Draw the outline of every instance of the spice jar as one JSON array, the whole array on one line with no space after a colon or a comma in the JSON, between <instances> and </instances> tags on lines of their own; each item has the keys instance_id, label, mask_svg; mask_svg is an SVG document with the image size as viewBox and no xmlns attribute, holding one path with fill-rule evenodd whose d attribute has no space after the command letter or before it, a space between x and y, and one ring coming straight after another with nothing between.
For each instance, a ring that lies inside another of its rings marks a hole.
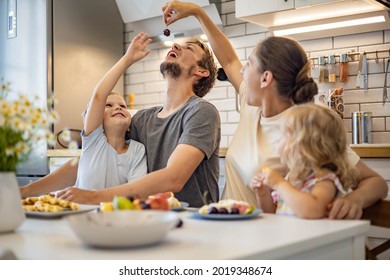
<instances>
[{"instance_id":1,"label":"spice jar","mask_svg":"<svg viewBox=\"0 0 390 280\"><path fill-rule=\"evenodd\" d=\"M328 58L328 63L327 67L328 71L328 82L331 83L335 83L336 81L336 71L335 62L336 64L335 56L333 55L329 55Z\"/></svg>"},{"instance_id":2,"label":"spice jar","mask_svg":"<svg viewBox=\"0 0 390 280\"><path fill-rule=\"evenodd\" d=\"M347 54L341 54L340 57L340 78L339 76L340 82L347 82L348 78L348 65Z\"/></svg>"},{"instance_id":3,"label":"spice jar","mask_svg":"<svg viewBox=\"0 0 390 280\"><path fill-rule=\"evenodd\" d=\"M325 62L325 58L324 56L320 56L319 58L318 56L319 73L319 83L323 83L328 82L328 69L326 67Z\"/></svg>"}]
</instances>

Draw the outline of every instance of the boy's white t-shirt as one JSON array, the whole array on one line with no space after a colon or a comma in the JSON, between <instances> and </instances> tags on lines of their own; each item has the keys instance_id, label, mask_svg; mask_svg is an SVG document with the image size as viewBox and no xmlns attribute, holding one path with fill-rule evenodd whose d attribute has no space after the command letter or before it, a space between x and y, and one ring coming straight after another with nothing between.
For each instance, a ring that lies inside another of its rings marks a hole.
<instances>
[{"instance_id":1,"label":"boy's white t-shirt","mask_svg":"<svg viewBox=\"0 0 390 280\"><path fill-rule=\"evenodd\" d=\"M250 188L250 181L255 174L260 171L266 160L273 159L272 162L280 162L278 148L279 140L283 137L279 128L283 117L286 114L287 110L275 116L268 118L261 117L261 111L259 107L251 106L247 104L247 91L245 82L242 82L239 89L240 99L240 120L236 131L227 152L225 160L226 176L226 182L222 197L224 199L233 199L246 201L254 205L259 206L255 195ZM352 149L348 148L348 156L350 161L353 166L357 164L360 158Z\"/></svg>"},{"instance_id":2,"label":"boy's white t-shirt","mask_svg":"<svg viewBox=\"0 0 390 280\"><path fill-rule=\"evenodd\" d=\"M147 168L145 150L144 145L136 141L132 140L127 140L128 150L122 154L118 154L114 148L109 144L103 130L103 126L101 125L86 137L83 130L81 134L82 138L82 151L79 163L76 183L75 186L84 189L102 189L130 182L147 174Z\"/></svg>"}]
</instances>

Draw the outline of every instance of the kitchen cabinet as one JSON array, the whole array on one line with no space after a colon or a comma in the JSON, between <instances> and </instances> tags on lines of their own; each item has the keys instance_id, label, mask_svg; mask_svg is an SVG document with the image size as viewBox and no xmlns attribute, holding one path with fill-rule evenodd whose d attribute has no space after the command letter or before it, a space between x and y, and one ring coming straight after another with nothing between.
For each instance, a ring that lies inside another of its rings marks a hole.
<instances>
[{"instance_id":1,"label":"kitchen cabinet","mask_svg":"<svg viewBox=\"0 0 390 280\"><path fill-rule=\"evenodd\" d=\"M303 7L316 5L321 4L336 2L340 2L345 1L347 0L295 0L295 8L299 8Z\"/></svg>"},{"instance_id":2,"label":"kitchen cabinet","mask_svg":"<svg viewBox=\"0 0 390 280\"><path fill-rule=\"evenodd\" d=\"M322 4L326 4L336 2L344 2L347 0L285 0L271 0L264 4L264 1L252 0L236 0L236 17L240 17L261 14L284 11L293 9L313 6Z\"/></svg>"},{"instance_id":3,"label":"kitchen cabinet","mask_svg":"<svg viewBox=\"0 0 390 280\"><path fill-rule=\"evenodd\" d=\"M275 12L292 9L294 8L294 0L280 0L268 1L265 4L264 1L252 0L236 0L235 4L236 6L236 17L240 17L266 13Z\"/></svg>"},{"instance_id":4,"label":"kitchen cabinet","mask_svg":"<svg viewBox=\"0 0 390 280\"><path fill-rule=\"evenodd\" d=\"M371 16L376 15L384 15L388 8L384 5L378 4L380 2L374 2L362 0L272 0L268 1L248 0L235 0L236 17L242 20L270 28L271 32L281 27L290 28L296 25L299 27L321 23L328 23L342 19L345 20L350 19L352 20L357 18L359 14L365 14L372 13ZM309 37L315 38L319 36L324 37L361 32L363 30L349 28L348 30L344 28L338 29L336 34L324 32L312 32ZM383 26L380 24L365 26L364 32L386 29L388 22L384 22ZM298 39L305 39L303 37Z\"/></svg>"}]
</instances>

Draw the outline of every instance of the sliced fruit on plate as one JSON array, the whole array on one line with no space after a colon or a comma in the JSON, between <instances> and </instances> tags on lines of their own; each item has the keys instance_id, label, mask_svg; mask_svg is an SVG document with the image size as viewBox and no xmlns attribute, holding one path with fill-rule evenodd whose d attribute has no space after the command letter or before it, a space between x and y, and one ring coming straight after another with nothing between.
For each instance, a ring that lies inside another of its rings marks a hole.
<instances>
[{"instance_id":1,"label":"sliced fruit on plate","mask_svg":"<svg viewBox=\"0 0 390 280\"><path fill-rule=\"evenodd\" d=\"M165 198L168 202L170 208L176 207L180 207L181 205L178 199L174 197L174 193L172 192L166 192L164 193L160 193L149 196L149 198L159 198L157 197Z\"/></svg>"},{"instance_id":2,"label":"sliced fruit on plate","mask_svg":"<svg viewBox=\"0 0 390 280\"><path fill-rule=\"evenodd\" d=\"M254 206L246 202L230 199L226 199L228 200L220 200L219 202L206 205L205 205L198 210L199 214L228 214L235 215L239 214L242 215L251 214L254 210Z\"/></svg>"}]
</instances>

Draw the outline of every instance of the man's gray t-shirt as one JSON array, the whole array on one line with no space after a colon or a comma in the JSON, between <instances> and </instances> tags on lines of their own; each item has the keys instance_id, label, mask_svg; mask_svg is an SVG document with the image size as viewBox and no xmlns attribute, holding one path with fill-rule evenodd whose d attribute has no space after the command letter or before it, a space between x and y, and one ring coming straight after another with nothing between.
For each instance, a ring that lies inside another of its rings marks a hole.
<instances>
[{"instance_id":1,"label":"man's gray t-shirt","mask_svg":"<svg viewBox=\"0 0 390 280\"><path fill-rule=\"evenodd\" d=\"M178 200L187 202L193 207L200 207L206 202L217 201L219 197L218 183L219 171L220 118L217 109L209 102L194 95L180 108L176 112L165 118L158 118L157 114L162 110L162 107L157 107L141 110L133 116L130 133L131 138L145 145L147 157L148 172L152 172L166 167L169 158L178 144L186 144L197 147L204 152L205 157L180 192L174 194Z\"/></svg>"},{"instance_id":2,"label":"man's gray t-shirt","mask_svg":"<svg viewBox=\"0 0 390 280\"><path fill-rule=\"evenodd\" d=\"M76 186L83 189L102 189L123 184L129 182L146 175L147 171L145 151L145 147L140 143L133 140L127 140L128 150L122 154L118 154L114 148L109 144L103 130L102 124L87 136L82 133L82 152L79 163Z\"/></svg>"}]
</instances>

